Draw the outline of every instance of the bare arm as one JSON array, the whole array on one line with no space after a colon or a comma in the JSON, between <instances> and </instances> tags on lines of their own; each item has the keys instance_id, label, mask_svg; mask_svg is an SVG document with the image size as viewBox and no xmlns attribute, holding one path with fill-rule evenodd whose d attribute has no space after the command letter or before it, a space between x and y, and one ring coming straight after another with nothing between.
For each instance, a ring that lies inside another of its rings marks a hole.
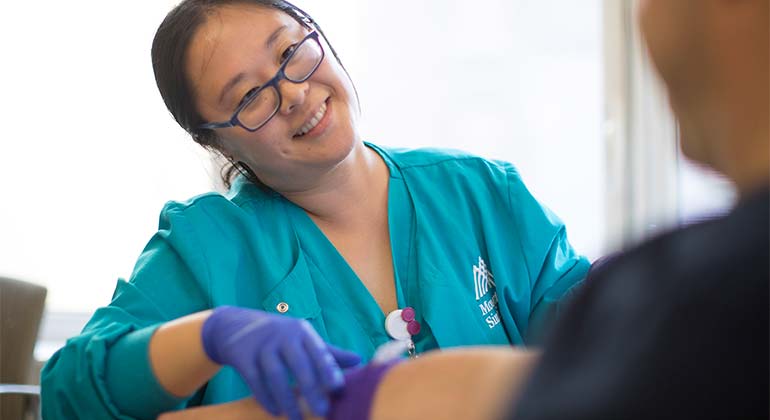
<instances>
[{"instance_id":1,"label":"bare arm","mask_svg":"<svg viewBox=\"0 0 770 420\"><path fill-rule=\"evenodd\" d=\"M466 420L489 420L498 418L503 411L511 406L510 400L516 397L539 356L533 352L520 351L505 347L487 348L470 348L428 353L418 359L399 364L386 374L375 395L371 416L371 420L384 420L396 418L420 420L431 418ZM230 403L189 409L161 415L160 420L193 420L213 418L228 420L253 419L277 419L260 408L252 397Z\"/></svg>"},{"instance_id":2,"label":"bare arm","mask_svg":"<svg viewBox=\"0 0 770 420\"><path fill-rule=\"evenodd\" d=\"M273 416L267 412L258 404L254 398L248 397L239 400L227 403L191 408L173 412L170 412L160 415L157 420L207 420L211 419L226 420L270 420L285 419L285 417L277 417ZM324 420L317 417L305 416L305 420Z\"/></svg>"},{"instance_id":3,"label":"bare arm","mask_svg":"<svg viewBox=\"0 0 770 420\"><path fill-rule=\"evenodd\" d=\"M422 357L410 363L402 363L391 370L380 385L374 399L371 418L375 420L399 418L416 420L430 418L474 420L496 419L518 392L538 357L537 353L513 350L509 347L489 348L479 347L436 352Z\"/></svg>"},{"instance_id":4,"label":"bare arm","mask_svg":"<svg viewBox=\"0 0 770 420\"><path fill-rule=\"evenodd\" d=\"M150 340L149 349L150 359L154 373L159 383L171 394L181 397L188 396L197 390L217 372L221 366L211 361L206 355L203 349L201 337L201 330L203 323L212 311L203 311L168 322L157 329Z\"/></svg>"}]
</instances>

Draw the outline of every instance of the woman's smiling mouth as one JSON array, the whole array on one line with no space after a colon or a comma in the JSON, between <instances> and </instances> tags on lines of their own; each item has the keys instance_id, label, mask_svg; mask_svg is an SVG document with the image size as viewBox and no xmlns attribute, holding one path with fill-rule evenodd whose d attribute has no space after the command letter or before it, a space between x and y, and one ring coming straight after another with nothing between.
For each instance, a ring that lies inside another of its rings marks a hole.
<instances>
[{"instance_id":1,"label":"woman's smiling mouth","mask_svg":"<svg viewBox=\"0 0 770 420\"><path fill-rule=\"evenodd\" d=\"M300 128L298 132L294 134L294 138L303 136L313 130L323 120L326 115L328 107L327 103L328 102L324 101L314 115Z\"/></svg>"}]
</instances>

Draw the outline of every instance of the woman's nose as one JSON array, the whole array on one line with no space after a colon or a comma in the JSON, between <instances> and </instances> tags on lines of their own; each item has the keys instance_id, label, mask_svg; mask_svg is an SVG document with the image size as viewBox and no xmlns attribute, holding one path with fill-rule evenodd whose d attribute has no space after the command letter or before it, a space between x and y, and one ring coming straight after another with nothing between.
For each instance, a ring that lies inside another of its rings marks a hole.
<instances>
[{"instance_id":1,"label":"woman's nose","mask_svg":"<svg viewBox=\"0 0 770 420\"><path fill-rule=\"evenodd\" d=\"M309 90L309 82L307 81L299 83L295 83L288 80L283 80L279 82L279 87L282 98L281 113L288 114L292 112L295 108L303 103Z\"/></svg>"}]
</instances>

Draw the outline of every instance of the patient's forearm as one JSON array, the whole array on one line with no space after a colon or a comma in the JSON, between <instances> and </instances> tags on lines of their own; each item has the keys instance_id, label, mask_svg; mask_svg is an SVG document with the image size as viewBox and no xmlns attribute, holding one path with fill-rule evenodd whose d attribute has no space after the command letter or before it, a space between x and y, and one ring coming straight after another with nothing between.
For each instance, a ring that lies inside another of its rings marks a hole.
<instances>
[{"instance_id":1,"label":"patient's forearm","mask_svg":"<svg viewBox=\"0 0 770 420\"><path fill-rule=\"evenodd\" d=\"M504 409L511 406L510 401L516 397L522 384L528 376L537 358L537 353L513 350L509 347L492 348L488 347L479 347L427 353L418 359L404 362L391 369L383 378L375 394L371 414L371 420L422 420L432 418L448 420L490 420L498 418ZM276 419L262 409L251 397L225 404L188 409L162 416L161 420L191 420L215 418L225 420Z\"/></svg>"},{"instance_id":2,"label":"patient's forearm","mask_svg":"<svg viewBox=\"0 0 770 420\"><path fill-rule=\"evenodd\" d=\"M537 353L513 350L509 347L495 348L476 348L451 350L426 354L418 359L397 365L386 374L375 395L372 408L371 420L404 419L421 420L425 418L475 420L498 418L503 410L510 406L510 402L519 393L519 389L528 376L537 358Z\"/></svg>"}]
</instances>

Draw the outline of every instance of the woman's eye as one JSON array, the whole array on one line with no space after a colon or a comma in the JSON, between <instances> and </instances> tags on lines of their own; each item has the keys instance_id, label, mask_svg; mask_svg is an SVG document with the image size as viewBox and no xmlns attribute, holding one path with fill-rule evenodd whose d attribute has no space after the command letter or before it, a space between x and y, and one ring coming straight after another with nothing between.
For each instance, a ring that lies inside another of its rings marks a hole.
<instances>
[{"instance_id":1,"label":"woman's eye","mask_svg":"<svg viewBox=\"0 0 770 420\"><path fill-rule=\"evenodd\" d=\"M297 45L298 44L292 44L282 53L281 58L281 63L283 63L293 52L296 49Z\"/></svg>"},{"instance_id":2,"label":"woman's eye","mask_svg":"<svg viewBox=\"0 0 770 420\"><path fill-rule=\"evenodd\" d=\"M259 89L259 87L255 87L251 89L241 98L241 99L237 105L236 108L242 105L255 91Z\"/></svg>"}]
</instances>

